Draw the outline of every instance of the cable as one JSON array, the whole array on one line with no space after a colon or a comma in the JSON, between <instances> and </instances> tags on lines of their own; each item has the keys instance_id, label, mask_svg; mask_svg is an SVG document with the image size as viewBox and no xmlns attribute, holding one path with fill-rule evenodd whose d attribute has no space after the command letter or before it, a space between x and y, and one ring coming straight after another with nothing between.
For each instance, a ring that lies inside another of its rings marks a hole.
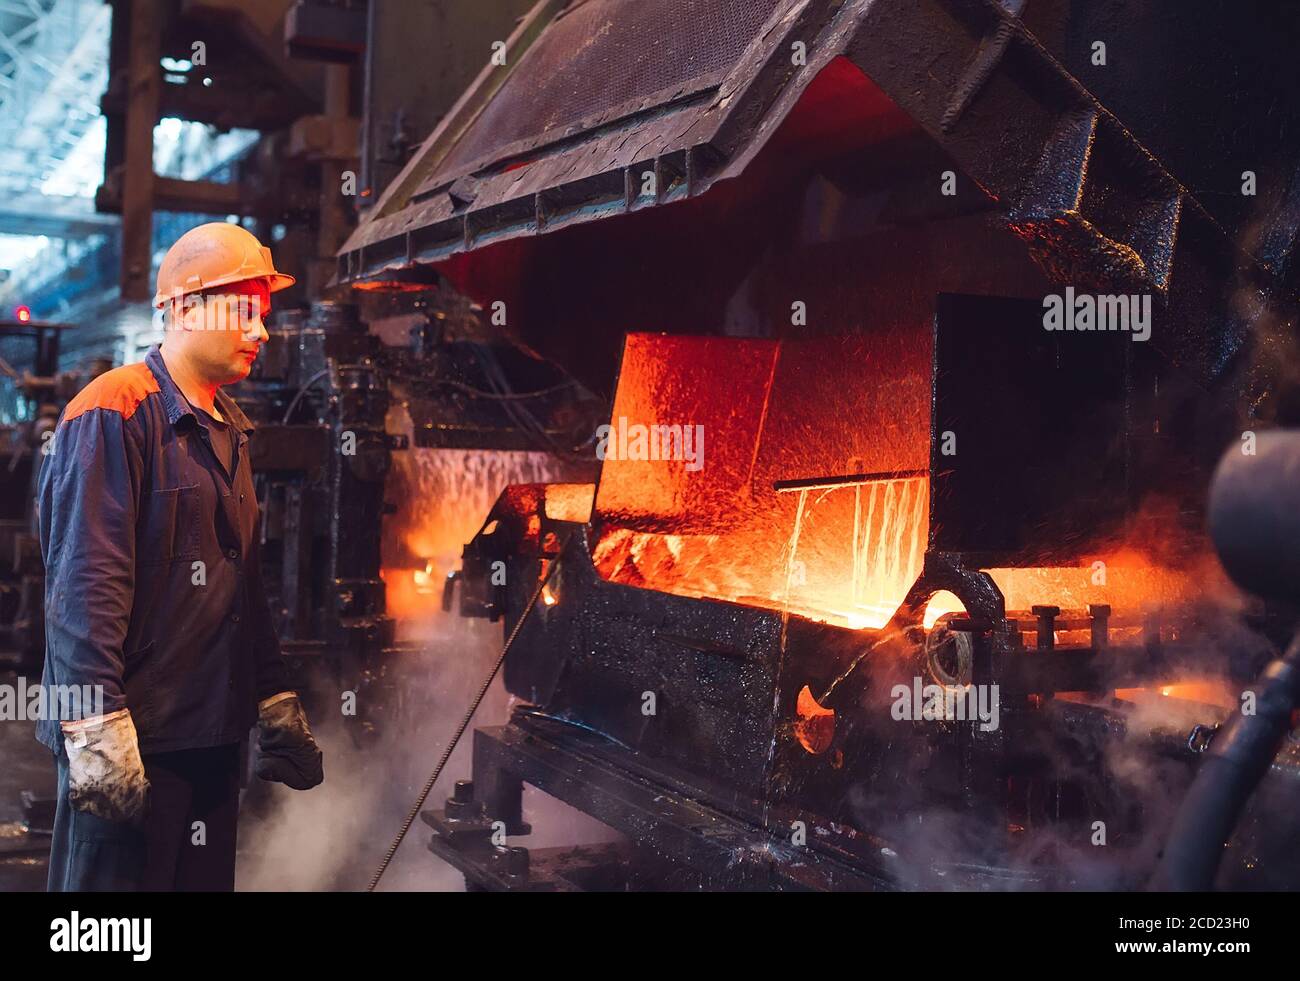
<instances>
[{"instance_id":1,"label":"cable","mask_svg":"<svg viewBox=\"0 0 1300 981\"><path fill-rule=\"evenodd\" d=\"M433 379L433 384L452 388L465 393L475 398L504 401L526 400L556 393L577 386L573 379L545 388L528 392L504 394L486 391L451 379Z\"/></svg>"},{"instance_id":2,"label":"cable","mask_svg":"<svg viewBox=\"0 0 1300 981\"><path fill-rule=\"evenodd\" d=\"M329 373L328 367L318 372L305 382L290 402L282 420L282 424L288 424L289 419L299 402L309 389L319 380Z\"/></svg>"},{"instance_id":3,"label":"cable","mask_svg":"<svg viewBox=\"0 0 1300 981\"><path fill-rule=\"evenodd\" d=\"M574 378L543 389L520 393L501 389L502 384L507 384L502 376L494 378L489 367L481 363L485 376L498 390L489 391L450 379L432 379L414 372L397 370L387 372L391 376L428 386L442 386L464 392L471 398L500 403L502 410L515 428L535 439L544 450L571 462L589 463L592 455L582 452L582 447L595 441L594 433L579 447L567 448L559 445L533 414L523 407L514 404L569 389L586 389Z\"/></svg>"},{"instance_id":4,"label":"cable","mask_svg":"<svg viewBox=\"0 0 1300 981\"><path fill-rule=\"evenodd\" d=\"M1154 891L1212 891L1227 844L1235 830L1244 808L1269 770L1292 725L1292 712L1300 702L1300 633L1295 634L1285 653L1268 665L1252 687L1256 695L1255 713L1248 715L1236 711L1214 737L1174 819L1147 889Z\"/></svg>"},{"instance_id":5,"label":"cable","mask_svg":"<svg viewBox=\"0 0 1300 981\"><path fill-rule=\"evenodd\" d=\"M500 669L513 643L559 563L558 555L550 563L517 621L490 673L484 681L404 823L371 881L366 891L373 892L431 792L459 741L463 735ZM560 543L559 554L563 553L573 533L571 531Z\"/></svg>"},{"instance_id":6,"label":"cable","mask_svg":"<svg viewBox=\"0 0 1300 981\"><path fill-rule=\"evenodd\" d=\"M387 371L390 376L434 386L440 386L453 388L475 398L488 400L509 401L527 400L553 394L568 389L578 387L578 382L572 379L544 388L526 392L503 394L489 391L451 379L433 378L407 371Z\"/></svg>"},{"instance_id":7,"label":"cable","mask_svg":"<svg viewBox=\"0 0 1300 981\"><path fill-rule=\"evenodd\" d=\"M510 401L502 401L502 407L517 427L526 432L530 432L556 454L563 455L569 451L559 446L527 407ZM495 392L501 395L512 394L509 381L490 347L480 344L471 344L470 349L476 356L489 384Z\"/></svg>"}]
</instances>

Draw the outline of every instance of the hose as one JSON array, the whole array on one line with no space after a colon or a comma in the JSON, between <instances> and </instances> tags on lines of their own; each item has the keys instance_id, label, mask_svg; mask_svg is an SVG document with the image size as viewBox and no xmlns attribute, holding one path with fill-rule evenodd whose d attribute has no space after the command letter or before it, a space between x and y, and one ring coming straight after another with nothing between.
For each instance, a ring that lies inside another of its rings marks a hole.
<instances>
[{"instance_id":1,"label":"hose","mask_svg":"<svg viewBox=\"0 0 1300 981\"><path fill-rule=\"evenodd\" d=\"M292 414L303 397L312 386L322 378L329 374L329 368L325 368L315 374L303 384L290 402L285 412L281 423L287 425Z\"/></svg>"},{"instance_id":2,"label":"hose","mask_svg":"<svg viewBox=\"0 0 1300 981\"><path fill-rule=\"evenodd\" d=\"M1291 725L1292 712L1300 702L1300 633L1296 634L1285 654L1268 665L1255 686L1256 700L1254 716L1238 712L1211 742L1205 758L1179 810L1148 889L1152 891L1203 891L1212 889L1224 850L1246 803L1267 772Z\"/></svg>"}]
</instances>

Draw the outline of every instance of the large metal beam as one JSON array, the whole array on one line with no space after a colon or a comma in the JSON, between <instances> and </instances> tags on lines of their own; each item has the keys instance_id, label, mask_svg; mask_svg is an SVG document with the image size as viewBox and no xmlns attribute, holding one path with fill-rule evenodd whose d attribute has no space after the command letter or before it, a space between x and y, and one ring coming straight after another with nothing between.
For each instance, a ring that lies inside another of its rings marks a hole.
<instances>
[{"instance_id":1,"label":"large metal beam","mask_svg":"<svg viewBox=\"0 0 1300 981\"><path fill-rule=\"evenodd\" d=\"M218 215L247 214L258 209L239 183L222 183L200 180L189 181L152 174L152 210ZM123 188L128 176L123 168L112 172L96 194L96 206L99 211L112 214L126 214Z\"/></svg>"},{"instance_id":2,"label":"large metal beam","mask_svg":"<svg viewBox=\"0 0 1300 981\"><path fill-rule=\"evenodd\" d=\"M161 81L159 66L161 39L161 0L131 0L129 33L130 41L123 191L121 294L126 302L151 299L152 243L152 214L154 205L153 134L158 117Z\"/></svg>"},{"instance_id":3,"label":"large metal beam","mask_svg":"<svg viewBox=\"0 0 1300 981\"><path fill-rule=\"evenodd\" d=\"M117 217L85 210L86 199L47 196L22 200L10 200L0 203L0 234L38 235L59 239L80 239L91 235L110 231L119 225Z\"/></svg>"}]
</instances>

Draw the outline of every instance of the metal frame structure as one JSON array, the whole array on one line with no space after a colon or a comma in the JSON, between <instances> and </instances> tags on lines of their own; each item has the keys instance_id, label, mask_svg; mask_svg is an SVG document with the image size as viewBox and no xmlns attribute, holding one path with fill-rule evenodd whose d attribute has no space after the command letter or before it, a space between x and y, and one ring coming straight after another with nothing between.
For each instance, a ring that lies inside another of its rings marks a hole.
<instances>
[{"instance_id":1,"label":"metal frame structure","mask_svg":"<svg viewBox=\"0 0 1300 981\"><path fill-rule=\"evenodd\" d=\"M0 6L0 190L19 196L34 193L88 131L99 113L95 98L107 82L110 7L94 0L8 0Z\"/></svg>"},{"instance_id":2,"label":"metal frame structure","mask_svg":"<svg viewBox=\"0 0 1300 981\"><path fill-rule=\"evenodd\" d=\"M1290 211L1279 214L1280 225L1254 243L1234 242L1189 189L1047 49L1021 18L1023 5L967 0L782 0L731 69L685 86L489 151L463 163L455 153L490 107L526 69L529 56L571 8L558 0L543 0L521 21L506 45L506 66L488 65L389 187L339 252L337 280L351 283L390 269L445 260L495 244L691 198L744 171L821 70L842 57L856 65L993 199L1051 280L1153 292L1175 326L1154 342L1164 355L1208 380L1217 377L1247 344L1248 322L1256 313L1207 316L1223 293L1239 288L1259 291L1267 314L1285 322L1295 311L1279 281L1300 229ZM655 173L654 195L640 193L646 171ZM795 44L806 45L806 64L791 64Z\"/></svg>"}]
</instances>

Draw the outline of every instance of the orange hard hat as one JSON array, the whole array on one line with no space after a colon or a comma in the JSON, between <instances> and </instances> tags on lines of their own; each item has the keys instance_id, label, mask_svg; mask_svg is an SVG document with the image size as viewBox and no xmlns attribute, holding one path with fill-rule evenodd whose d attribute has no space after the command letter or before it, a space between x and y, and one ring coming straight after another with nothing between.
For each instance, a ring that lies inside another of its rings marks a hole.
<instances>
[{"instance_id":1,"label":"orange hard hat","mask_svg":"<svg viewBox=\"0 0 1300 981\"><path fill-rule=\"evenodd\" d=\"M170 247L159 268L154 306L160 310L170 301L187 294L254 279L264 279L270 293L282 290L294 285L294 277L277 271L274 267L270 249L261 245L256 237L239 225L226 222L213 222L201 225L185 233Z\"/></svg>"}]
</instances>

